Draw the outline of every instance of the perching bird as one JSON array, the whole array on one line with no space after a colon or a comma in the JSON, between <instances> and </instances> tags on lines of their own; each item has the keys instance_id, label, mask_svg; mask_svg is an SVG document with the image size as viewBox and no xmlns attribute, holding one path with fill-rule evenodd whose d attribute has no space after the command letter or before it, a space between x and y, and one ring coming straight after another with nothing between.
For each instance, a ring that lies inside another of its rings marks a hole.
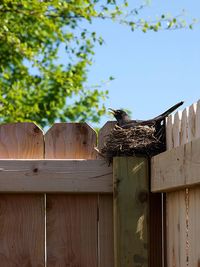
<instances>
[{"instance_id":1,"label":"perching bird","mask_svg":"<svg viewBox=\"0 0 200 267\"><path fill-rule=\"evenodd\" d=\"M131 120L128 114L123 110L115 110L110 108L108 109L112 111L111 112L117 121L117 124L121 127L125 125L130 123L132 124L136 124L143 121L139 120Z\"/></svg>"},{"instance_id":2,"label":"perching bird","mask_svg":"<svg viewBox=\"0 0 200 267\"><path fill-rule=\"evenodd\" d=\"M128 128L141 125L154 126L155 126L156 129L166 117L180 106L185 102L181 101L163 113L156 117L152 119L148 120L143 120L145 121L139 120L131 120L127 113L125 111L121 110L115 110L110 108L111 112L116 119L119 126L123 128Z\"/></svg>"}]
</instances>

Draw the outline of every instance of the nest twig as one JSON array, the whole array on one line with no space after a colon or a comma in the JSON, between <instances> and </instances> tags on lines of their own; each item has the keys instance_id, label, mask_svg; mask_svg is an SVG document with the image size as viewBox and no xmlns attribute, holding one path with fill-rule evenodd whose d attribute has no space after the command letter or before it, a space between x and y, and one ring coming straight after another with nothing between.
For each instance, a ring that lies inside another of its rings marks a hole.
<instances>
[{"instance_id":1,"label":"nest twig","mask_svg":"<svg viewBox=\"0 0 200 267\"><path fill-rule=\"evenodd\" d=\"M164 151L165 149L165 139L164 137L165 133L165 129L164 125L161 125L159 131L153 126L137 126L126 129L120 127L116 125L109 135L107 137L105 141L104 146L101 151L104 156L110 160L112 158L116 156L131 156L140 154L141 155L153 156Z\"/></svg>"}]
</instances>

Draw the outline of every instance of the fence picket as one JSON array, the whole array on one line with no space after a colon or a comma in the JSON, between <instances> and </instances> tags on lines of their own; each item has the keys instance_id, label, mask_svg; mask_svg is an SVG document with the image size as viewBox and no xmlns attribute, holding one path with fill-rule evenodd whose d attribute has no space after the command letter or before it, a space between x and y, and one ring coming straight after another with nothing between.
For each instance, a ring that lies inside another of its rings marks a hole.
<instances>
[{"instance_id":1,"label":"fence picket","mask_svg":"<svg viewBox=\"0 0 200 267\"><path fill-rule=\"evenodd\" d=\"M173 140L173 126L174 120L174 116L173 114L169 116L166 121L166 147L168 150L174 147Z\"/></svg>"},{"instance_id":2,"label":"fence picket","mask_svg":"<svg viewBox=\"0 0 200 267\"><path fill-rule=\"evenodd\" d=\"M180 205L180 212L182 215L182 221L180 224L180 230L182 233L181 238L183 238L179 241L182 242L179 244L181 253L181 266L188 266L188 189L184 189L186 190L179 191L183 194ZM188 141L188 108L185 108L182 113L181 123L180 138L180 145L183 145L187 143Z\"/></svg>"},{"instance_id":3,"label":"fence picket","mask_svg":"<svg viewBox=\"0 0 200 267\"><path fill-rule=\"evenodd\" d=\"M172 226L173 228L173 215L172 217L173 209L173 201L174 195L172 194L166 194L166 224L167 230L166 228L167 250L167 261L168 267L174 266L173 265L173 257L172 259L173 251L173 238L174 232ZM171 115L167 118L166 123L166 143L167 149L169 149L173 148L172 130L174 117L172 116L174 115Z\"/></svg>"},{"instance_id":4,"label":"fence picket","mask_svg":"<svg viewBox=\"0 0 200 267\"><path fill-rule=\"evenodd\" d=\"M43 267L45 264L45 242L44 195L40 194L0 194L0 218L1 216L0 225L0 264L2 267L25 266L34 266ZM31 159L37 158L42 159L44 155L44 141L42 132L34 123L14 123L12 124L5 124L0 126L0 158Z\"/></svg>"},{"instance_id":5,"label":"fence picket","mask_svg":"<svg viewBox=\"0 0 200 267\"><path fill-rule=\"evenodd\" d=\"M176 225L175 221L179 220L178 219L177 205L178 197L177 193L171 192L173 193L167 193L166 195L167 221L167 258L168 266L171 267L175 266L179 267L177 251L176 250L176 240L179 239L176 232ZM175 118L174 119L174 115L170 115L167 120L166 129L166 137L167 149L169 149L173 148L175 143L177 146L178 134L178 130L179 128L177 124L179 123L178 118L178 116L176 116L176 122L174 122Z\"/></svg>"},{"instance_id":6,"label":"fence picket","mask_svg":"<svg viewBox=\"0 0 200 267\"><path fill-rule=\"evenodd\" d=\"M185 194L186 194L185 190L180 190L173 192L167 193L167 234L168 266L171 267L175 266L178 267L182 267L186 266L186 211ZM185 127L186 125L181 123L182 121L186 122L185 117L185 113L183 114L178 111L174 115L170 116L169 121L167 125L167 149L170 149L174 147L178 147L186 136ZM184 129L183 131L182 126Z\"/></svg>"},{"instance_id":7,"label":"fence picket","mask_svg":"<svg viewBox=\"0 0 200 267\"><path fill-rule=\"evenodd\" d=\"M113 236L113 195L111 194L100 194L99 197L99 267L113 267L114 265L114 257ZM115 122L108 122L100 129L98 137L98 148L100 151L104 144L106 138L115 124Z\"/></svg>"},{"instance_id":8,"label":"fence picket","mask_svg":"<svg viewBox=\"0 0 200 267\"><path fill-rule=\"evenodd\" d=\"M199 244L200 232L200 223L199 225L200 217L199 213L200 207L200 186L197 186L194 188L189 189L189 196L188 217L189 222L188 229L188 241L189 245L188 256L189 262L188 266L191 267L195 266L199 266L200 260L200 252L198 242ZM189 124L188 131L188 140L189 142L200 136L200 132L199 131L200 127L199 114L199 103L197 104L195 103L189 107L189 111L188 120ZM198 112L198 114L195 113Z\"/></svg>"},{"instance_id":9,"label":"fence picket","mask_svg":"<svg viewBox=\"0 0 200 267\"><path fill-rule=\"evenodd\" d=\"M195 138L199 138L200 136L200 99L197 103L196 109L196 113L195 122L196 125L195 130L196 128L195 134Z\"/></svg>"},{"instance_id":10,"label":"fence picket","mask_svg":"<svg viewBox=\"0 0 200 267\"><path fill-rule=\"evenodd\" d=\"M106 138L110 132L114 127L116 123L115 121L109 121L99 130L98 139L98 148L101 149L103 148Z\"/></svg>"},{"instance_id":11,"label":"fence picket","mask_svg":"<svg viewBox=\"0 0 200 267\"><path fill-rule=\"evenodd\" d=\"M97 242L97 224L98 196L97 194L87 195L71 195L67 194L59 195L47 194L47 266L50 267L74 266L91 267L98 267L98 262L97 255L98 251ZM96 133L86 124L78 123L74 124L70 123L62 123L60 124L56 124L49 130L45 136L45 158L50 158L57 159L62 158L85 159L91 159L96 157L96 153L94 149L96 145Z\"/></svg>"}]
</instances>

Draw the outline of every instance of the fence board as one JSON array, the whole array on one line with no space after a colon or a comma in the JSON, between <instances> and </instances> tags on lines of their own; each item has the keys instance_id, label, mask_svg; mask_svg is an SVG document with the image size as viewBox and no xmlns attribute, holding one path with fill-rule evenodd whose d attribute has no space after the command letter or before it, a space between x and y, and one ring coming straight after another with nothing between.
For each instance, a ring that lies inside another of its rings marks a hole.
<instances>
[{"instance_id":1,"label":"fence board","mask_svg":"<svg viewBox=\"0 0 200 267\"><path fill-rule=\"evenodd\" d=\"M197 186L194 188L189 189L188 198L189 198L188 213L188 244L189 242L188 249L188 258L189 262L188 266L191 267L195 266L199 266L200 262L200 251L198 243L199 243L200 235L200 227L199 225L200 217L199 213L200 209L200 186ZM189 107L189 114L188 119L189 123L188 132L188 141L191 141L195 139L200 136L200 131L199 133L200 125L200 120L198 120L199 112L199 103L197 104L195 103ZM198 162L199 157L197 157L197 154L192 154L193 158ZM190 169L193 173L195 166L192 166L194 167ZM196 118L197 105L198 107L198 114ZM200 177L199 172L200 174L200 171L196 174Z\"/></svg>"},{"instance_id":2,"label":"fence board","mask_svg":"<svg viewBox=\"0 0 200 267\"><path fill-rule=\"evenodd\" d=\"M171 115L167 118L166 125L166 146L167 150L169 150L173 148L174 147L172 133L173 135L173 126L174 120L174 116L173 114Z\"/></svg>"},{"instance_id":3,"label":"fence board","mask_svg":"<svg viewBox=\"0 0 200 267\"><path fill-rule=\"evenodd\" d=\"M95 267L97 266L97 195L83 195L79 196L71 195L62 195L47 195L47 266L58 267L72 266Z\"/></svg>"},{"instance_id":4,"label":"fence board","mask_svg":"<svg viewBox=\"0 0 200 267\"><path fill-rule=\"evenodd\" d=\"M100 195L99 196L99 267L113 267L114 265L114 255L113 238L114 240L113 231L113 194L108 195L102 194ZM100 129L98 139L98 147L100 151L103 146L106 138L115 124L115 122L108 122ZM112 168L112 163L111 166Z\"/></svg>"},{"instance_id":5,"label":"fence board","mask_svg":"<svg viewBox=\"0 0 200 267\"><path fill-rule=\"evenodd\" d=\"M27 195L23 194L19 195L11 194L13 195L5 194L0 196L0 215L1 219L0 224L0 264L2 267L25 266L34 266L43 267L45 264L45 245L44 208L44 196L39 194L35 195L33 194ZM5 124L0 126L0 158L43 158L44 154L44 148L43 133L37 126L32 123L18 123L14 124Z\"/></svg>"},{"instance_id":6,"label":"fence board","mask_svg":"<svg viewBox=\"0 0 200 267\"><path fill-rule=\"evenodd\" d=\"M114 265L114 248L113 223L113 196L108 194L105 195L101 194L99 196L99 267L113 267Z\"/></svg>"},{"instance_id":7,"label":"fence board","mask_svg":"<svg viewBox=\"0 0 200 267\"><path fill-rule=\"evenodd\" d=\"M44 156L44 143L43 132L33 123L10 123L6 124L0 125L0 158L3 159L3 158L8 159L8 158L13 159L42 159Z\"/></svg>"},{"instance_id":8,"label":"fence board","mask_svg":"<svg viewBox=\"0 0 200 267\"><path fill-rule=\"evenodd\" d=\"M195 138L199 138L200 136L200 99L197 103L196 110L195 125L196 127Z\"/></svg>"},{"instance_id":9,"label":"fence board","mask_svg":"<svg viewBox=\"0 0 200 267\"><path fill-rule=\"evenodd\" d=\"M167 261L169 267L177 266L178 267L182 267L186 266L186 211L185 194L185 190L180 190L176 192L167 193L166 197L167 217L166 215L167 223ZM182 118L182 113L178 111L175 113L174 118L170 120L167 126L168 135L167 136L167 149L171 149L180 146L181 142L185 141L186 134L185 127L187 125L181 125L181 118L185 123L187 118ZM178 180L176 176L171 175L174 179ZM173 170L172 164L168 170ZM176 160L172 163L177 164ZM182 132L182 127L184 128Z\"/></svg>"},{"instance_id":10,"label":"fence board","mask_svg":"<svg viewBox=\"0 0 200 267\"><path fill-rule=\"evenodd\" d=\"M56 123L53 127L49 129L45 136L45 157L52 159L92 159L96 158L96 152L93 147L96 146L96 134L87 124L83 123Z\"/></svg>"},{"instance_id":11,"label":"fence board","mask_svg":"<svg viewBox=\"0 0 200 267\"><path fill-rule=\"evenodd\" d=\"M181 238L179 246L180 246L181 261L180 264L184 267L188 265L188 188L185 188L185 190L181 190L181 200L180 204L179 211L182 215L181 214L182 221L180 225ZM185 145L188 141L188 108L185 108L182 112L181 122L180 135L180 141L179 145Z\"/></svg>"},{"instance_id":12,"label":"fence board","mask_svg":"<svg viewBox=\"0 0 200 267\"><path fill-rule=\"evenodd\" d=\"M177 220L177 210L175 206L174 208L174 200L178 201L177 200L177 195L173 193L169 194L166 194L166 216L167 224L166 222L167 228L166 234L167 242L167 263L168 267L172 267L175 266L179 267L179 265L177 265L177 253L176 253L174 241L176 241L176 239L174 239L174 234L176 238L177 238L175 229L176 225L174 225L174 219ZM172 149L174 146L174 138L175 136L175 141L176 143L177 139L175 135L174 137L174 133L177 133L177 126L175 131L174 127L173 129L174 121L174 115L170 115L167 120L166 129L166 143L167 149Z\"/></svg>"},{"instance_id":13,"label":"fence board","mask_svg":"<svg viewBox=\"0 0 200 267\"><path fill-rule=\"evenodd\" d=\"M97 245L97 221L98 195L62 195L62 196L47 194L47 266L50 267L80 266L85 267L96 267L98 264L97 254L98 250ZM96 146L96 135L94 131L85 124L79 124L64 123L60 124L56 124L46 133L45 154L45 158L72 158L77 159L81 158L90 159L95 158L94 146ZM73 240L69 237L70 233L74 233L78 230L79 236L75 235ZM69 235L62 235L66 233L66 228ZM58 217L58 214L64 215Z\"/></svg>"},{"instance_id":14,"label":"fence board","mask_svg":"<svg viewBox=\"0 0 200 267\"><path fill-rule=\"evenodd\" d=\"M101 149L102 149L105 143L105 141L110 132L114 127L116 123L115 121L109 121L99 130L98 139L98 148Z\"/></svg>"},{"instance_id":15,"label":"fence board","mask_svg":"<svg viewBox=\"0 0 200 267\"><path fill-rule=\"evenodd\" d=\"M166 198L165 199L166 203L165 207L166 207L166 232L165 231L166 237L166 243L165 241L166 249L166 256L165 254L166 259L166 263L168 267L171 267L174 261L174 256L173 243L174 239L173 216L173 203L174 195L173 193L171 194L166 194ZM173 148L174 147L173 132L174 115L172 114L167 118L166 125L166 149L169 150ZM171 225L172 225L172 229L170 230ZM150 176L153 177L153 175Z\"/></svg>"},{"instance_id":16,"label":"fence board","mask_svg":"<svg viewBox=\"0 0 200 267\"><path fill-rule=\"evenodd\" d=\"M112 166L110 166L103 160L65 160L0 160L0 192L41 192L72 192L70 193L80 192L84 193L89 192L93 193L98 192L109 193L113 193L112 178Z\"/></svg>"},{"instance_id":17,"label":"fence board","mask_svg":"<svg viewBox=\"0 0 200 267\"><path fill-rule=\"evenodd\" d=\"M159 192L176 191L176 190L188 187L193 187L200 183L200 175L199 177L200 169L199 159L200 155L200 138L199 138L184 145L163 153L159 155L154 157L152 161L152 192Z\"/></svg>"}]
</instances>

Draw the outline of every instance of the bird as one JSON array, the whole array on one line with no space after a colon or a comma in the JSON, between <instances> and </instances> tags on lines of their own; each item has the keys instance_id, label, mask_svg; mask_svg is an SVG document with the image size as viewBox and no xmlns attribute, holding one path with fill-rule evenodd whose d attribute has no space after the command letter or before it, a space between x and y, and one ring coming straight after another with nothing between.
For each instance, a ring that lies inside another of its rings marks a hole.
<instances>
[{"instance_id":1,"label":"bird","mask_svg":"<svg viewBox=\"0 0 200 267\"><path fill-rule=\"evenodd\" d=\"M127 124L136 124L143 121L139 120L132 120L127 113L123 110L119 109L115 110L111 108L109 108L110 111L113 115L117 121L118 126L122 127L123 126Z\"/></svg>"},{"instance_id":2,"label":"bird","mask_svg":"<svg viewBox=\"0 0 200 267\"><path fill-rule=\"evenodd\" d=\"M155 126L155 128L159 127L167 116L170 114L184 103L184 101L181 101L173 106L163 113L157 116L152 119L148 120L132 120L127 113L123 110L119 109L115 110L111 108L109 108L109 109L117 121L118 126L119 126L123 128L129 128L137 126Z\"/></svg>"}]
</instances>

